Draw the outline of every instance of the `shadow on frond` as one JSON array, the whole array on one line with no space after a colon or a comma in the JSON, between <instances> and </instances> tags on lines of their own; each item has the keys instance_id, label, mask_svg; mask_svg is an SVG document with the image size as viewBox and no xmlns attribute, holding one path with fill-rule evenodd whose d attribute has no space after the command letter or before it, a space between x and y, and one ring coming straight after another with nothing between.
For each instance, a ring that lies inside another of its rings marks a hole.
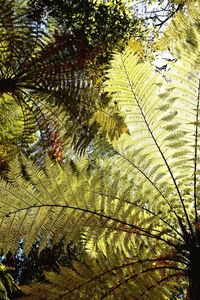
<instances>
[{"instance_id":1,"label":"shadow on frond","mask_svg":"<svg viewBox=\"0 0 200 300\"><path fill-rule=\"evenodd\" d=\"M13 120L19 118L18 125L19 135L12 137L8 136L11 146L15 145L17 149L25 149L30 152L29 146L36 140L40 139L43 148L52 146L47 144L58 131L60 131L62 143L69 135L77 151L84 149L99 131L101 126L98 122L92 121L94 113L99 110L111 118L116 119L114 126L121 127L126 125L118 118L117 110L110 112L105 108L109 101L109 97L101 90L100 86L94 84L87 68L88 63L95 54L90 52L87 46L78 34L72 37L70 33L61 34L56 30L54 25L48 25L45 21L37 22L32 19L30 9L25 1L5 0L1 0L0 25L1 42L0 45L0 57L1 61L0 70L0 87L1 105L16 105L16 109L13 113ZM113 123L103 119L103 125L108 127L108 131L113 129ZM56 148L52 156L56 156ZM52 132L55 127L55 133ZM2 106L2 114L4 113Z\"/></svg>"},{"instance_id":2,"label":"shadow on frond","mask_svg":"<svg viewBox=\"0 0 200 300\"><path fill-rule=\"evenodd\" d=\"M88 167L87 160L81 160L74 169L68 163L64 167L54 163L47 159L45 168L41 170L29 160L22 158L29 180L22 176L21 167L16 159L10 166L9 181L2 180L0 184L1 202L0 221L0 240L5 251L16 249L19 240L23 237L26 253L37 238L41 240L40 247L44 248L49 239L54 243L62 239L67 243L71 241L82 241L85 251L85 262L75 262L72 269L61 268L61 274L47 274L53 285L53 297L61 299L91 299L90 290L94 299L132 299L136 300L147 299L170 299L182 288L181 297L189 297L193 300L199 300L200 288L199 271L200 267L199 256L200 243L199 160L200 73L198 64L194 65L199 51L189 54L187 47L181 47L182 54L178 60L170 64L170 71L166 73L164 78L154 71L151 65L142 61L129 45L122 53L115 53L108 75L105 90L113 93L113 103L117 103L127 124L129 134L122 135L118 141L113 140L111 149L113 154L99 161L93 169ZM199 11L199 7L192 1L187 12ZM200 37L197 32L197 41L199 46ZM101 115L96 114L97 121L101 119ZM69 278L67 287L65 278ZM183 31L185 23L181 24Z\"/></svg>"}]
</instances>

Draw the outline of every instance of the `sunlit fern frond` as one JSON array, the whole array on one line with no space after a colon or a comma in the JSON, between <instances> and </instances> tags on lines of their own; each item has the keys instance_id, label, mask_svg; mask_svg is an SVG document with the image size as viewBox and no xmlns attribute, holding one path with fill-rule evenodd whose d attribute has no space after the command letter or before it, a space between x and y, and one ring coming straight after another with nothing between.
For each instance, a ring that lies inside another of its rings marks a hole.
<instances>
[{"instance_id":1,"label":"sunlit fern frond","mask_svg":"<svg viewBox=\"0 0 200 300\"><path fill-rule=\"evenodd\" d=\"M0 188L2 200L1 205L1 216L0 239L5 252L9 249L14 250L17 246L19 239L24 238L26 251L30 248L34 241L39 237L42 249L49 239L55 242L62 238L67 242L78 239L82 236L87 252L92 258L95 267L88 266L92 269L91 281L82 280L82 286L77 285L69 289L71 297L79 295L84 299L87 289L87 285L94 284L99 277L106 283L103 291L97 291L97 298L116 299L123 296L129 299L144 299L148 297L163 299L169 298L170 291L164 286L176 287L178 277L182 283L188 274L187 266L190 253L189 246L196 238L193 223L193 209L191 199L193 195L193 182L194 162L192 158L195 152L194 142L195 138L191 141L190 129L195 129L194 124L185 123L183 118L180 128L185 124L184 132L180 134L177 118L179 112L174 111L173 102L173 96L166 90L166 101L157 95L160 82L151 67L142 62L127 48L123 54L117 54L114 58L112 68L109 74L108 87L114 92L113 97L122 109L129 128L130 135L124 135L118 143L113 143L115 147L115 157L108 160L108 165L99 163L100 167L88 174L87 165L78 172L78 176L74 175L69 166L63 169L58 165L47 162L44 170L39 170L29 161L24 159L24 164L28 181L22 177L17 161L12 164L10 171L10 183L2 180ZM113 272L113 267L118 276L110 277ZM171 130L177 135L175 142ZM180 145L184 153L180 154ZM163 289L159 287L164 283Z\"/></svg>"},{"instance_id":2,"label":"sunlit fern frond","mask_svg":"<svg viewBox=\"0 0 200 300\"><path fill-rule=\"evenodd\" d=\"M137 57L133 56L129 48L122 54L117 54L113 62L113 66L109 74L108 89L114 91L114 99L121 107L125 117L131 136L124 137L118 145L118 159L115 158L114 164L130 173L137 183L137 197L141 204L144 198L144 205L148 203L148 193L144 191L151 189L157 194L157 199L154 203L150 202L149 204L159 210L159 206L165 202L170 214L180 214L184 213L187 226L191 229L191 225L195 220L193 207L194 203L194 188L197 184L196 173L197 167L199 107L199 81L198 77L199 71L193 67L194 56L186 57L181 61L174 64L171 71L166 75L171 79L166 82L167 90L165 90L164 84L161 90L157 77L152 68L144 63L140 63Z\"/></svg>"},{"instance_id":3,"label":"sunlit fern frond","mask_svg":"<svg viewBox=\"0 0 200 300\"><path fill-rule=\"evenodd\" d=\"M114 111L110 109L106 111L108 112L103 112L99 111L95 112L91 120L91 125L95 126L95 123L99 124L100 128L100 132L103 133L103 137L104 135L105 137L106 133L111 141L118 138L119 137L124 133L128 133L128 129L126 123L125 125L124 120L122 116L120 116L118 112L114 112Z\"/></svg>"},{"instance_id":4,"label":"sunlit fern frond","mask_svg":"<svg viewBox=\"0 0 200 300\"><path fill-rule=\"evenodd\" d=\"M61 294L57 287L58 299L81 298L86 299L88 291L93 290L95 299L169 299L172 291L180 286L187 287L200 267L194 262L198 261L200 244L199 207L199 110L200 91L199 66L193 64L197 56L195 52L188 56L186 48L182 50L181 60L173 63L165 78L160 78L150 65L143 62L128 46L124 52L114 55L106 86L107 92L112 92L113 100L121 109L129 130L129 135L123 135L119 141L112 142L114 156L99 162L99 166L92 169L85 162L78 172L72 172L68 164L65 168L47 161L45 169L39 170L30 161L23 159L26 170L26 180L21 174L17 161L11 165L9 182L2 180L0 187L1 197L1 212L0 239L5 250L15 249L20 238L24 238L27 252L37 237L41 240L41 249L50 238L54 243L63 238L67 242L81 238L88 256L84 265L78 264L74 266L75 270L61 270L65 274L62 280L52 274L52 280L57 286L59 281L63 284L65 276L74 277ZM95 284L102 288L94 290Z\"/></svg>"},{"instance_id":5,"label":"sunlit fern frond","mask_svg":"<svg viewBox=\"0 0 200 300\"><path fill-rule=\"evenodd\" d=\"M17 149L18 149L17 144L22 138L23 132L23 126L22 128L23 120L23 116L20 111L16 103L13 103L11 97L4 97L4 98L0 100L0 148L1 164L5 161L9 162L11 158L11 154L16 153ZM33 141L33 136L29 135L30 140L32 137L32 143Z\"/></svg>"},{"instance_id":6,"label":"sunlit fern frond","mask_svg":"<svg viewBox=\"0 0 200 300\"><path fill-rule=\"evenodd\" d=\"M95 135L100 130L101 124L91 126L90 121L95 111L100 109L103 113L103 108L108 101L105 93L101 92L99 87L95 85L88 74L87 63L90 59L90 54L89 50L80 36L72 37L69 33L61 34L57 31L50 28L44 23L33 21L31 16L31 12L26 1L5 0L1 0L0 23L0 33L1 37L0 48L0 56L1 60L0 69L0 95L3 102L5 95L11 97L13 102L16 102L21 115L23 115L23 121L21 127L23 131L23 138L20 140L21 148L26 147L30 144L30 136L38 130L45 146L44 141L48 139L48 127L40 126L44 119L57 122L58 129L68 134L71 134L71 138L77 150L85 148ZM116 116L116 122L118 128L121 124ZM105 122L103 118L103 127Z\"/></svg>"},{"instance_id":7,"label":"sunlit fern frond","mask_svg":"<svg viewBox=\"0 0 200 300\"><path fill-rule=\"evenodd\" d=\"M164 288L160 290L160 284L174 285L179 277L184 279L187 274L187 263L189 252L187 243L193 231L190 194L193 188L191 184L193 165L188 166L191 173L187 173L188 165L183 166L181 171L177 166L181 160L188 161L188 156L182 156L171 141L171 127L179 132L174 124L177 113L173 113L170 97L163 104L163 97L157 95L160 82L150 66L143 63L128 48L125 52L115 56L108 83L114 92L113 96L117 103L121 106L130 131L130 135L125 135L114 149L115 157L109 159L108 166L94 170L87 174L87 167L80 170L78 177L71 172L69 165L64 171L57 165L47 163L44 171L39 170L29 161L25 160L26 172L30 182L25 180L21 175L17 161L11 166L9 183L2 181L0 189L2 197L1 210L1 241L5 251L9 249L14 250L17 246L19 239L24 237L26 252L38 237L43 248L49 238L55 242L62 238L67 242L78 239L82 235L85 239L85 247L97 266L92 270L94 273L89 284L96 281L99 276L106 277L106 287L97 293L97 297L114 299L118 297L125 297L133 299L133 295L141 299L152 294L157 298L164 299L171 293ZM183 151L194 150L193 142L188 145L183 138L185 133L175 142L183 144ZM76 298L79 293L85 297L88 282L84 279L83 290L78 287L74 290ZM113 269L120 270L117 278L109 281ZM184 193L180 192L181 186L187 187L189 192L183 201ZM183 185L176 184L180 171L183 179ZM185 182L188 176L190 180L188 186ZM165 260L164 264L159 265L160 260ZM70 292L73 298L73 286Z\"/></svg>"},{"instance_id":8,"label":"sunlit fern frond","mask_svg":"<svg viewBox=\"0 0 200 300\"><path fill-rule=\"evenodd\" d=\"M112 173L112 166L108 165L104 170L91 170L90 175L84 166L75 176L68 165L65 169L48 161L44 170L39 170L29 161L24 159L27 180L23 178L17 161L11 165L9 178L10 182L2 181L0 187L2 197L1 206L1 220L0 229L2 246L5 251L16 249L20 238L24 239L26 252L28 251L36 238L40 240L40 247L44 248L48 240L56 242L63 238L66 243L82 238L89 257L85 262L90 276L84 276L84 266L76 266L81 270L81 277L74 274L75 278L63 293L67 293L66 299L70 296L73 300L77 297L86 297L87 289L97 284L99 280L104 284L95 294L96 299L123 297L143 296L151 286L152 294L158 290L155 295L163 296L170 293L164 289L160 291L159 283L167 281L170 287L175 284L176 279L186 274L184 268L185 264L184 257L176 253L183 242L183 236L165 218L166 212L154 213L149 209L133 201L134 189L134 180L129 180L128 176L123 176L119 173ZM127 283L130 288L127 294ZM163 266L159 265L161 259Z\"/></svg>"},{"instance_id":9,"label":"sunlit fern frond","mask_svg":"<svg viewBox=\"0 0 200 300\"><path fill-rule=\"evenodd\" d=\"M188 54L194 53L199 56L199 28L200 14L199 16L200 9L200 5L199 1L195 0L187 0L186 3L185 9L176 13L174 17L165 30L163 35L157 43L157 48L161 50L167 50L167 49L171 51L175 57L179 57L183 55L185 49Z\"/></svg>"},{"instance_id":10,"label":"sunlit fern frond","mask_svg":"<svg viewBox=\"0 0 200 300\"><path fill-rule=\"evenodd\" d=\"M23 293L31 295L32 299L36 299L40 295L46 295L46 299L69 299L73 300L80 299L127 299L149 299L150 297L154 300L159 299L169 299L173 294L176 289L183 281L181 278L182 272L178 272L178 264L174 262L172 256L169 260L162 258L156 260L152 259L146 260L142 260L122 261L117 257L112 261L108 259L105 265L105 257L100 255L96 261L88 256L85 256L85 263L74 262L72 268L60 267L60 273L45 272L45 275L49 283L47 284L38 283L28 286L22 287ZM108 256L112 258L112 253Z\"/></svg>"}]
</instances>

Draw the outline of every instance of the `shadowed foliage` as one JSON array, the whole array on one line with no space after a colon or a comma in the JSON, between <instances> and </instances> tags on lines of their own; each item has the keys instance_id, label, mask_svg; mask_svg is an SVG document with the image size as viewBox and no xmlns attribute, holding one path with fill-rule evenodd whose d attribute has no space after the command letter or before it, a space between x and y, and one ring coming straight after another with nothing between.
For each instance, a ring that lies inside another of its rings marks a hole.
<instances>
[{"instance_id":1,"label":"shadowed foliage","mask_svg":"<svg viewBox=\"0 0 200 300\"><path fill-rule=\"evenodd\" d=\"M132 299L136 300L149 299L156 300L177 298L198 300L200 292L199 270L200 266L199 255L200 248L199 191L199 151L200 67L198 62L200 38L199 28L200 20L200 1L188 1L186 12L178 12L167 30L163 39L174 55L174 59L169 65L168 71L162 76L148 63L141 59L141 51L136 51L138 44L130 43L123 51L114 54L105 84L104 92L112 95L112 102L117 104L125 121L129 134L122 134L118 140L111 138L111 155L96 159L94 167L90 166L90 157L78 159L76 165L71 162L61 165L47 158L42 169L35 165L31 160L21 155L22 168L17 158L11 162L7 181L2 179L0 183L0 243L5 252L15 252L22 237L26 254L35 242L40 241L39 249L43 251L48 243L55 244L62 240L66 244L82 242L81 260L74 260L70 267L60 265L60 272L46 272L47 283L40 282L23 288L30 298L37 299L39 294L41 299ZM97 120L100 112L95 112L93 117ZM193 39L189 38L192 31Z\"/></svg>"},{"instance_id":2,"label":"shadowed foliage","mask_svg":"<svg viewBox=\"0 0 200 300\"><path fill-rule=\"evenodd\" d=\"M53 25L40 21L33 20L27 1L1 0L0 32L1 36L0 53L1 62L0 71L0 108L3 132L0 142L2 148L1 152L2 164L6 163L7 157L20 149L30 152L30 144L40 139L43 150L47 149L53 158L61 159L63 143L72 142L77 150L84 149L101 128L101 121L103 126L105 134L113 138L122 133L125 127L123 120L119 115L116 107L115 111L106 108L110 98L92 78L87 71L87 65L95 55L89 48L78 32L68 33L60 33ZM8 121L4 119L3 113L11 111ZM93 115L98 111L102 114L101 120ZM113 125L117 130L117 135L114 134ZM52 139L58 140L52 145ZM12 133L11 127L14 126Z\"/></svg>"}]
</instances>

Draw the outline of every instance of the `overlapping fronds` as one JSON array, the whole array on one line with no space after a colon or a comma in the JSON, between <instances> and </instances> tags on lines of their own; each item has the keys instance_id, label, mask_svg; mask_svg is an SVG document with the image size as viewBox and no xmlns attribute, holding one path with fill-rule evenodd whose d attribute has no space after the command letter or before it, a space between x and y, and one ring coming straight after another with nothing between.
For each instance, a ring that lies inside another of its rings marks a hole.
<instances>
[{"instance_id":1,"label":"overlapping fronds","mask_svg":"<svg viewBox=\"0 0 200 300\"><path fill-rule=\"evenodd\" d=\"M0 170L4 169L4 165L8 167L8 163L11 153L15 152L14 149L16 150L17 146L16 143L17 138L19 142L23 137L23 129L22 125L23 121L23 118L22 113L20 116L20 111L17 104L13 102L11 97L4 97L4 98L0 100ZM30 142L34 140L34 139L33 135L29 135Z\"/></svg>"},{"instance_id":2,"label":"overlapping fronds","mask_svg":"<svg viewBox=\"0 0 200 300\"><path fill-rule=\"evenodd\" d=\"M19 141L17 136L16 139L19 145L27 147L30 143L30 136L38 130L39 130L44 145L49 136L49 122L56 122L57 126L56 130L62 130L62 134L70 134L78 151L84 148L99 130L101 124L97 123L90 125L89 121L92 117L95 111L99 110L103 113L105 104L109 99L105 100L106 96L93 82L87 72L87 64L93 55L84 43L80 36L72 37L69 33L61 34L57 31L50 28L44 23L33 21L27 1L1 0L0 5L0 33L1 37L0 44L0 94L2 101L8 94L18 106L23 119L21 126L23 133L23 138ZM118 128L121 124L116 116L116 122ZM102 118L103 126L106 121Z\"/></svg>"},{"instance_id":3,"label":"overlapping fronds","mask_svg":"<svg viewBox=\"0 0 200 300\"><path fill-rule=\"evenodd\" d=\"M196 0L187 0L185 9L176 13L175 16L167 27L163 35L157 43L158 49L163 50L169 49L176 58L182 56L185 51L189 54L194 52L197 55L199 55L199 36L200 6L200 2Z\"/></svg>"},{"instance_id":4,"label":"overlapping fronds","mask_svg":"<svg viewBox=\"0 0 200 300\"><path fill-rule=\"evenodd\" d=\"M0 295L1 299L9 299L13 297L18 295L18 296L22 294L21 292L15 283L13 278L9 272L10 271L8 267L7 269L4 265L0 264Z\"/></svg>"},{"instance_id":5,"label":"overlapping fronds","mask_svg":"<svg viewBox=\"0 0 200 300\"><path fill-rule=\"evenodd\" d=\"M56 242L62 238L67 242L82 238L89 256L85 262L87 267L77 265L78 271L66 270L66 274L74 277L67 286L60 289L58 294L66 299L81 297L85 299L88 288L92 291L97 299L124 297L128 299L137 299L150 293L159 295L161 299L170 294L169 290L159 288L167 281L170 287L175 284L175 280L185 274L184 265L184 256L177 254L177 250L184 240L182 234L176 230L167 218L167 211L155 213L146 207L133 201L134 187L134 179L129 180L129 176L122 176L119 172L111 174L112 167L108 165L104 171L91 171L91 176L87 175L87 168L81 168L75 177L69 166L63 171L59 165L55 165L47 161L45 171L38 170L31 162L24 160L26 167L26 176L29 180L23 178L20 174L20 168L17 161L11 166L9 184L2 180L0 187L1 197L1 225L0 229L2 246L6 252L9 248L14 251L18 245L19 239L24 238L26 252L37 238L40 240L40 248L44 247L49 239ZM102 282L99 289L92 289L97 282Z\"/></svg>"},{"instance_id":6,"label":"overlapping fronds","mask_svg":"<svg viewBox=\"0 0 200 300\"><path fill-rule=\"evenodd\" d=\"M188 248L184 248L187 241L190 237L189 233L194 234L192 223L192 207L191 198L193 194L192 176L194 171L194 164L191 158L194 148L194 139L189 143L186 139L186 127L181 135L176 119L178 114L173 111L171 96L163 103L163 97L157 97L160 80L153 72L151 66L141 63L128 47L125 52L115 56L111 70L109 74L108 89L113 89L115 101L122 107L129 129L130 135L125 135L115 148L115 157L110 159L109 165L102 171L91 171L91 176L87 176L86 170L82 169L77 178L71 171L69 167L64 171L57 165L47 163L45 171L40 171L29 162L25 160L26 172L30 182L24 179L20 174L20 168L17 161L11 166L9 184L2 180L0 188L2 197L1 208L1 241L5 250L16 248L20 238L24 238L26 250L30 248L37 237L41 240L41 249L50 238L55 242L62 238L67 242L84 236L86 249L92 258L90 279L82 278L64 292L63 297L82 297L86 297L87 288L103 277L104 287L96 292L97 299L116 299L122 297L129 299L145 299L155 294L155 299L164 299L170 295L170 289L159 286L175 286L178 279L184 277L187 273ZM182 154L178 148L181 144ZM180 163L184 164L180 170Z\"/></svg>"},{"instance_id":7,"label":"overlapping fronds","mask_svg":"<svg viewBox=\"0 0 200 300\"><path fill-rule=\"evenodd\" d=\"M114 156L106 158L92 169L85 163L74 173L68 164L65 169L48 161L44 170L39 170L29 161L24 159L26 179L22 176L17 160L11 165L9 182L2 180L0 184L1 201L0 230L0 240L5 251L9 249L14 250L20 238L24 238L26 251L38 237L42 248L49 239L55 242L62 238L67 242L81 238L87 252L84 263L75 263L72 269L62 269L62 274L47 275L53 283L52 298L71 299L99 299L169 299L173 291L180 286L190 285L193 280L199 281L194 274L198 274L199 265L195 263L199 256L200 239L199 212L199 136L200 73L198 64L194 65L198 55L195 51L189 56L186 48L182 49L181 60L171 63L171 68L164 78L160 78L150 65L141 61L140 57L134 53L131 47L127 47L124 52L114 55L105 90L113 93L113 100L121 109L128 127L129 135L122 135L121 139L112 143ZM96 114L96 122L102 117ZM198 48L200 39L198 37L196 47Z\"/></svg>"},{"instance_id":8,"label":"overlapping fronds","mask_svg":"<svg viewBox=\"0 0 200 300\"><path fill-rule=\"evenodd\" d=\"M168 299L172 295L172 291L180 284L181 280L179 274L175 270L171 272L164 270L164 266L175 268L176 263L170 261L164 261L161 259L157 261L150 260L145 262L142 261L121 263L116 258L111 265L104 265L105 257L101 257L97 263L89 257L85 257L87 264L75 262L72 270L65 267L61 267L60 273L46 272L45 274L49 284L43 285L40 283L32 284L31 286L23 287L22 289L25 294L31 294L33 298L31 299L36 299L38 295L42 295L47 299L97 299L143 299L141 298L147 299L151 298L156 300L158 296L162 299L164 295ZM173 277L177 278L177 283L171 284L165 284L169 279L173 279ZM155 267L157 270L152 278L152 275ZM155 285L155 277L157 280L157 285ZM120 280L124 277L124 281ZM42 294L39 293L41 289Z\"/></svg>"},{"instance_id":9,"label":"overlapping fronds","mask_svg":"<svg viewBox=\"0 0 200 300\"><path fill-rule=\"evenodd\" d=\"M195 138L191 141L186 139L193 125L186 124L181 134L177 123L178 113L173 111L173 97L167 92L166 104L157 94L160 83L150 66L140 62L128 48L123 54L116 55L109 75L108 88L112 88L116 102L122 107L131 135L125 135L115 148L115 157L110 159L109 165L102 170L91 171L91 176L87 175L87 168L83 168L75 177L69 166L63 171L60 166L47 163L45 170L40 172L30 161L24 160L28 181L22 177L17 161L11 166L9 183L2 180L0 188L2 200L1 205L1 223L0 227L2 247L6 250L16 248L20 238L24 239L27 252L37 237L41 242L41 249L49 239L55 242L62 238L67 242L78 239L82 235L85 240L85 246L91 258L89 279L81 276L80 282L75 279L75 284L67 287L62 297L80 297L85 298L89 287L102 278L104 284L102 288L96 291L96 299L117 299L121 298L134 299L148 298L154 294L154 299L164 299L170 295L170 290L174 288L178 279L183 280L187 272L187 264L189 253L187 242L192 240L194 234L192 206L194 162L192 158L195 150L194 144ZM182 146L182 154L179 150L178 146ZM180 170L180 163L184 164Z\"/></svg>"},{"instance_id":10,"label":"overlapping fronds","mask_svg":"<svg viewBox=\"0 0 200 300\"><path fill-rule=\"evenodd\" d=\"M131 173L138 185L137 192L137 197L142 205L147 204L149 197L151 206L159 208L161 204L165 206L165 211L168 210L170 215L174 215L174 210L182 212L187 216L187 226L191 226L187 215L190 214L190 206L186 214L186 206L191 204L188 198L188 205L183 202L183 191L180 193L180 185L182 185L182 189L193 191L191 182L194 169L192 158L194 151L194 137L192 141L186 131L184 120L179 121L179 112L171 107L171 99L167 100L163 95L158 97L160 83L158 77L150 66L139 62L137 57L133 56L131 51L128 48L124 54L117 54L113 62L113 66L109 74L108 89L115 92L115 99L122 108L131 136L123 138L120 146L118 144L118 159L114 162L121 168ZM147 192L150 188L156 196L157 200L152 202L153 197ZM198 95L198 86L197 84L193 100L195 102ZM169 201L171 195L174 201ZM186 180L188 185L183 186ZM174 202L177 207L172 207ZM193 116L195 119L195 111ZM189 142L185 138L189 138ZM177 91L179 92L178 86Z\"/></svg>"}]
</instances>

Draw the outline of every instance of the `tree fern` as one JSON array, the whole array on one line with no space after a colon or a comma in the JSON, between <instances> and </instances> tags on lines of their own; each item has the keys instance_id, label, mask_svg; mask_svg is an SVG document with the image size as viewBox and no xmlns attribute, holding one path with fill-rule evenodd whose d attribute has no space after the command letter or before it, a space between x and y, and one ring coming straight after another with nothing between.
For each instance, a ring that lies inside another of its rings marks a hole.
<instances>
[{"instance_id":1,"label":"tree fern","mask_svg":"<svg viewBox=\"0 0 200 300\"><path fill-rule=\"evenodd\" d=\"M96 123L90 126L89 121L97 109L103 111L109 99L92 80L86 67L93 54L90 53L80 36L73 37L73 43L70 33L61 34L52 26L41 22L37 22L32 19L30 8L27 1L1 0L1 7L0 32L1 36L0 49L0 56L1 60L0 71L0 95L2 100L9 95L17 105L23 120L21 126L23 133L20 142L16 136L16 141L22 148L30 146L30 136L39 130L44 145L50 134L49 129L49 122L56 122L57 126L56 130L71 134L71 138L78 149L86 146L99 130L101 125ZM121 124L116 117L117 126Z\"/></svg>"},{"instance_id":2,"label":"tree fern","mask_svg":"<svg viewBox=\"0 0 200 300\"><path fill-rule=\"evenodd\" d=\"M199 248L200 244L199 207L199 97L200 90L199 66L196 62L198 51L189 55L188 48L184 48L175 34L181 52L180 59L170 65L170 71L163 77L159 76L148 63L142 62L140 57L134 53L131 47L127 47L124 52L115 54L108 75L106 90L113 93L113 100L121 109L128 127L129 135L124 134L119 141L112 141L114 155L99 162L99 166L94 169L88 169L87 162L81 161L79 169L75 174L68 165L63 169L47 160L45 169L41 170L24 158L27 179L23 178L17 159L10 167L9 182L2 180L0 187L1 197L1 212L0 239L4 250L15 249L20 238L24 238L27 252L36 238L41 239L41 249L50 238L54 243L63 237L66 242L82 238L86 253L84 262L75 263L73 269L63 269L60 275L47 274L53 283L53 296L63 299L91 299L91 291L94 299L169 299L174 291L184 288L182 297L198 300L200 289L198 274L199 268ZM197 11L196 2L191 3L188 10L188 15L193 14ZM183 22L181 31L188 30L188 25ZM199 41L197 34L197 49Z\"/></svg>"},{"instance_id":3,"label":"tree fern","mask_svg":"<svg viewBox=\"0 0 200 300\"><path fill-rule=\"evenodd\" d=\"M86 176L83 168L78 179L70 172L69 167L63 172L60 167L47 164L45 173L37 170L27 162L27 172L32 184L27 183L20 175L19 169L16 163L11 167L10 174L12 180L10 184L2 182L1 187L1 193L5 202L2 205L1 239L4 249L16 249L19 238L24 237L27 252L37 236L41 241L41 247L44 247L48 239L53 239L54 242L64 237L66 242L80 238L81 231L85 242L85 246L91 258L86 259L86 263L91 265L90 277L85 281L79 275L78 289L76 288L77 278L66 289L75 291L74 300L80 294L84 298L88 287L97 279L104 280L103 288L99 290L95 297L102 298L113 294L117 297L126 297L126 277L130 280L130 297L137 296L138 285L143 279L144 288L139 290L146 295L145 286L144 282L153 281L154 275L159 282L164 276L171 278L184 273L181 256L172 251L176 246L177 241L181 241L182 237L180 233L173 230L169 224L167 229L162 226L162 222L167 223L162 214L156 218L150 213L150 209L144 208L131 201L134 190L129 184L135 182L128 180L127 176L119 176L119 172L110 176L111 167L109 166L103 171L95 172L91 178ZM165 267L166 271L160 274L157 265L161 260L166 264L168 260L173 261L172 267ZM69 298L69 291L62 291L63 297ZM170 295L165 290L163 294ZM138 278L135 282L130 279ZM155 270L152 275L151 269ZM156 287L151 289L155 292Z\"/></svg>"}]
</instances>

